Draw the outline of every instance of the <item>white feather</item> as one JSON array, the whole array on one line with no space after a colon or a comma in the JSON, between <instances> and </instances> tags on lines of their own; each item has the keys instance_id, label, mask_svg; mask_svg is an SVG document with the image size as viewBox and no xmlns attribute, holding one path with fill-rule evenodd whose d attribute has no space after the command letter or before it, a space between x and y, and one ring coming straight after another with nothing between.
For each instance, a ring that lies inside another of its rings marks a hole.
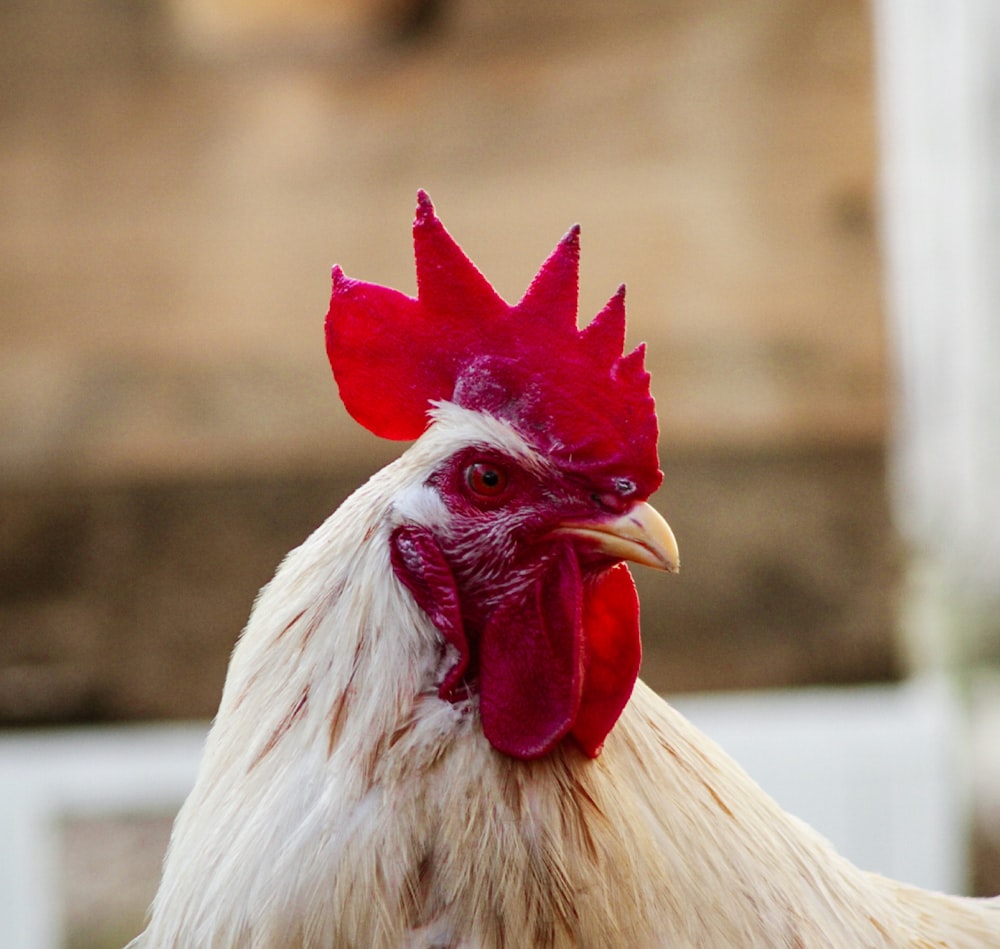
<instances>
[{"instance_id":1,"label":"white feather","mask_svg":"<svg viewBox=\"0 0 1000 949\"><path fill-rule=\"evenodd\" d=\"M540 470L546 465L508 426L492 418L442 403L429 430L400 459L376 475L284 562L259 599L234 652L216 722L210 733L195 788L178 816L148 929L134 944L149 949L332 949L342 947L611 947L1000 946L1000 914L990 904L922 893L861 872L836 855L825 841L779 809L725 754L640 683L599 758L591 761L569 745L538 761L521 762L496 753L482 736L475 699L454 706L436 696L442 670L440 636L390 570L388 537L399 523L436 524L446 513L425 480L446 458L467 445L492 445Z\"/></svg>"}]
</instances>

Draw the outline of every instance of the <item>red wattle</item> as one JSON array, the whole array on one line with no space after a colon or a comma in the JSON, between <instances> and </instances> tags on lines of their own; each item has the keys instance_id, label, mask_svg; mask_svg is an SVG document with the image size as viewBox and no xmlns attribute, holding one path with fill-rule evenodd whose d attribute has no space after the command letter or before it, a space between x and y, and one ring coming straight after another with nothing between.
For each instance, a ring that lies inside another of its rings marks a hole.
<instances>
[{"instance_id":1,"label":"red wattle","mask_svg":"<svg viewBox=\"0 0 1000 949\"><path fill-rule=\"evenodd\" d=\"M576 554L568 544L560 546L537 581L518 599L509 599L494 610L481 633L478 652L478 677L482 731L495 749L518 759L534 759L551 751L569 733L587 756L596 757L631 695L641 660L637 596L629 571L622 563L584 582ZM445 673L438 692L442 700L457 701L467 696L463 681L470 665L471 651L463 623L454 576L433 534L424 527L399 527L391 537L391 560L394 572L455 651L455 661Z\"/></svg>"},{"instance_id":2,"label":"red wattle","mask_svg":"<svg viewBox=\"0 0 1000 949\"><path fill-rule=\"evenodd\" d=\"M641 662L641 647L638 598L630 572L624 564L619 564L584 585L582 609L584 648L584 680L580 708L571 732L583 751L591 758L599 754L605 738L619 718L632 693Z\"/></svg>"},{"instance_id":3,"label":"red wattle","mask_svg":"<svg viewBox=\"0 0 1000 949\"><path fill-rule=\"evenodd\" d=\"M582 582L577 557L567 545L560 548L544 575L518 600L509 601L494 610L483 631L480 649L480 710L484 734L496 750L524 760L547 754L571 729L579 711L583 684L581 637Z\"/></svg>"}]
</instances>

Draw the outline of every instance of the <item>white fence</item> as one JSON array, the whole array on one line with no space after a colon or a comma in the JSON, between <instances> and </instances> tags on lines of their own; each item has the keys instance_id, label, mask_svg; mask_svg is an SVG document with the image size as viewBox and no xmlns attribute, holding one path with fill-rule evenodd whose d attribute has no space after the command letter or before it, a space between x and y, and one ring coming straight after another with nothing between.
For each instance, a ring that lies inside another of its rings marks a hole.
<instances>
[{"instance_id":1,"label":"white fence","mask_svg":"<svg viewBox=\"0 0 1000 949\"><path fill-rule=\"evenodd\" d=\"M859 865L928 887L954 891L964 889L967 864L967 778L964 719L955 695L939 680L918 680L904 685L681 697L674 704L732 754L787 809L813 824ZM57 949L64 944L63 909L58 885L57 828L63 817L174 812L192 784L205 732L203 725L121 727L0 735L0 945L6 949Z\"/></svg>"},{"instance_id":2,"label":"white fence","mask_svg":"<svg viewBox=\"0 0 1000 949\"><path fill-rule=\"evenodd\" d=\"M59 890L58 825L64 817L174 813L192 785L205 734L203 725L125 726L112 728L10 733L0 737L0 945L6 949L56 949L64 944L63 908Z\"/></svg>"}]
</instances>

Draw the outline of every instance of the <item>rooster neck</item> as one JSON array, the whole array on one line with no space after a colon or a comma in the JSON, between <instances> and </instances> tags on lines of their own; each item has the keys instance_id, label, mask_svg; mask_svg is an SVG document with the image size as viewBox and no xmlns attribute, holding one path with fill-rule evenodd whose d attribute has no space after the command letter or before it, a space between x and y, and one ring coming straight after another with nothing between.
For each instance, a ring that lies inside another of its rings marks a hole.
<instances>
[{"instance_id":1,"label":"rooster neck","mask_svg":"<svg viewBox=\"0 0 1000 949\"><path fill-rule=\"evenodd\" d=\"M398 459L375 474L298 548L290 553L260 595L232 657L217 720L206 754L207 771L218 757L218 775L280 771L305 758L317 769L333 771L341 787L348 781L355 797L388 765L385 753L411 731L411 757L418 767L423 758L413 750L447 742L452 732L464 735L475 710L476 698L452 703L437 699L437 689L453 661L441 634L393 572L389 537L399 525L415 523L440 528L449 517L439 495L428 487L429 478L448 457L472 444L494 444L529 467L544 464L506 422L444 403L435 409L435 424Z\"/></svg>"},{"instance_id":2,"label":"rooster neck","mask_svg":"<svg viewBox=\"0 0 1000 949\"><path fill-rule=\"evenodd\" d=\"M412 481L414 460L405 454L361 487L299 547L289 554L259 596L231 659L219 710L207 740L196 783L176 820L146 942L151 946L202 945L272 945L267 939L247 936L278 925L273 945L286 945L281 919L309 914L314 887L332 887L347 827L375 804L378 787L428 763L453 736L470 732L469 709L442 701L435 692L442 660L440 636L391 573L388 538L394 525L394 498Z\"/></svg>"},{"instance_id":3,"label":"rooster neck","mask_svg":"<svg viewBox=\"0 0 1000 949\"><path fill-rule=\"evenodd\" d=\"M320 750L341 769L363 756L376 760L386 744L414 719L420 705L434 696L441 674L443 644L437 631L395 577L390 565L389 537L394 525L393 499L410 478L406 455L362 486L316 532L286 558L272 581L262 592L232 658L219 714L219 723L242 721L254 728L257 738L243 749L250 769L288 743L289 753L300 754L303 742ZM370 773L375 764L361 764Z\"/></svg>"},{"instance_id":4,"label":"rooster neck","mask_svg":"<svg viewBox=\"0 0 1000 949\"><path fill-rule=\"evenodd\" d=\"M208 741L196 785L177 819L144 947L154 949L182 946L327 949L345 945L566 946L855 945L918 946L917 933L954 947L994 945L996 910L899 888L862 873L839 858L815 835L783 813L718 749L640 683L599 758L590 760L570 745L532 762L498 755L482 735L475 699L455 705L436 696L443 658L439 633L392 572L388 539L401 520L399 497L423 482L429 458L412 449L360 489L286 561L262 593L233 657L217 719Z\"/></svg>"}]
</instances>

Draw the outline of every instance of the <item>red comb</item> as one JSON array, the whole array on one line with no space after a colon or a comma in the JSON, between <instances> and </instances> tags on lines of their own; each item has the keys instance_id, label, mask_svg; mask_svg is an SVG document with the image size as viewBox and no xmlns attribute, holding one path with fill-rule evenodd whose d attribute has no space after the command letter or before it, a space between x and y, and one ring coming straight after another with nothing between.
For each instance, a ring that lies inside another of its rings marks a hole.
<instances>
[{"instance_id":1,"label":"red comb","mask_svg":"<svg viewBox=\"0 0 1000 949\"><path fill-rule=\"evenodd\" d=\"M657 425L642 346L623 356L625 329L624 286L585 329L577 330L579 227L573 226L544 263L519 304L508 306L442 226L426 193L421 190L413 229L418 291L416 300L392 289L347 278L338 266L333 268L333 290L326 325L327 351L343 402L353 417L377 436L394 439L416 439L426 427L432 401L445 400L506 419L537 449L558 455L561 464L594 474L603 469L635 481L636 494L649 495L660 483L656 449Z\"/></svg>"}]
</instances>

